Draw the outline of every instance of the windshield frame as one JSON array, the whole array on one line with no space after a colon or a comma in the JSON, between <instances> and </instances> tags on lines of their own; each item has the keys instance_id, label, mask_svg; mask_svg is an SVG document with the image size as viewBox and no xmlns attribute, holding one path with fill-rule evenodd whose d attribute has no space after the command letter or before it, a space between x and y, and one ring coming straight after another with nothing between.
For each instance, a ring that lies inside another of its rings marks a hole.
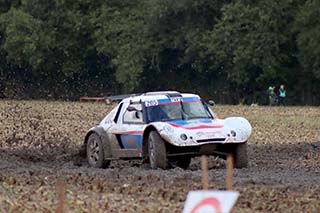
<instances>
[{"instance_id":1,"label":"windshield frame","mask_svg":"<svg viewBox=\"0 0 320 213\"><path fill-rule=\"evenodd\" d=\"M183 120L202 119L214 119L214 115L210 109L208 109L208 105L199 98L197 98L191 97L193 98L188 98L170 99L166 99L152 100L153 105L149 105L149 102L145 102L144 106L145 110L146 121L147 123L154 122L164 122L178 120ZM181 117L177 118L156 120L150 120L149 115L149 111L151 107L156 107L164 105L174 105L180 105L181 111ZM191 103L193 102L198 102L203 108L207 116L203 116L189 117L185 110L185 104L187 103ZM168 102L163 102L166 101Z\"/></svg>"}]
</instances>

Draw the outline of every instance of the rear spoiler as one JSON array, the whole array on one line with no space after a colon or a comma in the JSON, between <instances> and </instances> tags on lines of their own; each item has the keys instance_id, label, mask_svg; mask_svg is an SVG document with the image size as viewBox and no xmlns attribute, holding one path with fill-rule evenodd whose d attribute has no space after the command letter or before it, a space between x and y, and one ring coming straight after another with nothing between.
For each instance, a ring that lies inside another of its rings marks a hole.
<instances>
[{"instance_id":1,"label":"rear spoiler","mask_svg":"<svg viewBox=\"0 0 320 213\"><path fill-rule=\"evenodd\" d=\"M85 102L98 102L106 100L102 97L80 97L80 101Z\"/></svg>"},{"instance_id":2,"label":"rear spoiler","mask_svg":"<svg viewBox=\"0 0 320 213\"><path fill-rule=\"evenodd\" d=\"M136 96L141 94L124 94L122 95L118 95L103 97L80 97L80 101L89 102L103 102L108 105L110 105L114 103L118 103L122 101L122 100L126 98Z\"/></svg>"},{"instance_id":3,"label":"rear spoiler","mask_svg":"<svg viewBox=\"0 0 320 213\"><path fill-rule=\"evenodd\" d=\"M141 94L123 94L121 95L117 95L105 97L105 102L108 106L109 105L113 103L118 103L122 101L123 99L136 96Z\"/></svg>"}]
</instances>

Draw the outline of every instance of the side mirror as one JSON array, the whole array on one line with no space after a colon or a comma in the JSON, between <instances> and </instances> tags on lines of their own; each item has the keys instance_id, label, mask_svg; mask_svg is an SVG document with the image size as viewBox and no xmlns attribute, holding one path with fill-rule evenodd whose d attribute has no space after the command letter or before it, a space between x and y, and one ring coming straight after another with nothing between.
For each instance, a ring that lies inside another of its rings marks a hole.
<instances>
[{"instance_id":1,"label":"side mirror","mask_svg":"<svg viewBox=\"0 0 320 213\"><path fill-rule=\"evenodd\" d=\"M127 111L131 112L135 111L136 112L142 112L142 110L140 110L132 106L128 106L127 109Z\"/></svg>"},{"instance_id":2,"label":"side mirror","mask_svg":"<svg viewBox=\"0 0 320 213\"><path fill-rule=\"evenodd\" d=\"M213 100L209 100L207 103L208 105L213 106L215 105L215 102Z\"/></svg>"},{"instance_id":3,"label":"side mirror","mask_svg":"<svg viewBox=\"0 0 320 213\"><path fill-rule=\"evenodd\" d=\"M140 116L140 114L142 112L137 111L135 113L135 117L138 119L142 118Z\"/></svg>"},{"instance_id":4,"label":"side mirror","mask_svg":"<svg viewBox=\"0 0 320 213\"><path fill-rule=\"evenodd\" d=\"M128 106L127 111L131 112L134 111L138 112L139 110L132 106Z\"/></svg>"}]
</instances>

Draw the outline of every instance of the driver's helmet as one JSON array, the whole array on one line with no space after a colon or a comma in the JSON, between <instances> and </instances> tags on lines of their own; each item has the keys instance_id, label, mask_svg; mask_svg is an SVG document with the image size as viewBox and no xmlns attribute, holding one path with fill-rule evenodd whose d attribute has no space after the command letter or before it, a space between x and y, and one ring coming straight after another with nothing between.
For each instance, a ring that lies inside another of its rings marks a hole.
<instances>
[{"instance_id":1,"label":"driver's helmet","mask_svg":"<svg viewBox=\"0 0 320 213\"><path fill-rule=\"evenodd\" d=\"M166 111L169 118L169 119L178 118L181 116L181 109L179 105L173 104L171 105L166 105L169 107L166 107Z\"/></svg>"},{"instance_id":2,"label":"driver's helmet","mask_svg":"<svg viewBox=\"0 0 320 213\"><path fill-rule=\"evenodd\" d=\"M148 114L149 117L151 121L157 121L165 119L167 119L167 114L160 108L162 107L156 106L154 107L152 107Z\"/></svg>"}]
</instances>

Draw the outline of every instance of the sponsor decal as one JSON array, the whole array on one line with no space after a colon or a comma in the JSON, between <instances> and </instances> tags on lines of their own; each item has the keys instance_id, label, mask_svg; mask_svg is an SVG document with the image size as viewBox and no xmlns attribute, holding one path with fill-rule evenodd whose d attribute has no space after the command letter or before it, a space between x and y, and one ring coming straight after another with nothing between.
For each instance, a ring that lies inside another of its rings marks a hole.
<instances>
[{"instance_id":1,"label":"sponsor decal","mask_svg":"<svg viewBox=\"0 0 320 213\"><path fill-rule=\"evenodd\" d=\"M170 126L169 125L165 125L163 128L164 131L168 134L173 134L174 132L174 128L173 128Z\"/></svg>"},{"instance_id":2,"label":"sponsor decal","mask_svg":"<svg viewBox=\"0 0 320 213\"><path fill-rule=\"evenodd\" d=\"M222 134L221 133L220 131L212 132L207 132L199 131L201 132L197 132L196 135L199 137L214 137L218 134Z\"/></svg>"},{"instance_id":3,"label":"sponsor decal","mask_svg":"<svg viewBox=\"0 0 320 213\"><path fill-rule=\"evenodd\" d=\"M170 99L172 103L173 102L181 102L182 100L182 98L178 97L176 98L172 98Z\"/></svg>"},{"instance_id":4,"label":"sponsor decal","mask_svg":"<svg viewBox=\"0 0 320 213\"><path fill-rule=\"evenodd\" d=\"M200 99L198 98L188 98L174 97L176 98L164 99L159 99L149 100L144 102L145 106L145 107L149 107L161 105L174 104L179 104L181 101L185 103L190 102L200 102Z\"/></svg>"}]
</instances>

